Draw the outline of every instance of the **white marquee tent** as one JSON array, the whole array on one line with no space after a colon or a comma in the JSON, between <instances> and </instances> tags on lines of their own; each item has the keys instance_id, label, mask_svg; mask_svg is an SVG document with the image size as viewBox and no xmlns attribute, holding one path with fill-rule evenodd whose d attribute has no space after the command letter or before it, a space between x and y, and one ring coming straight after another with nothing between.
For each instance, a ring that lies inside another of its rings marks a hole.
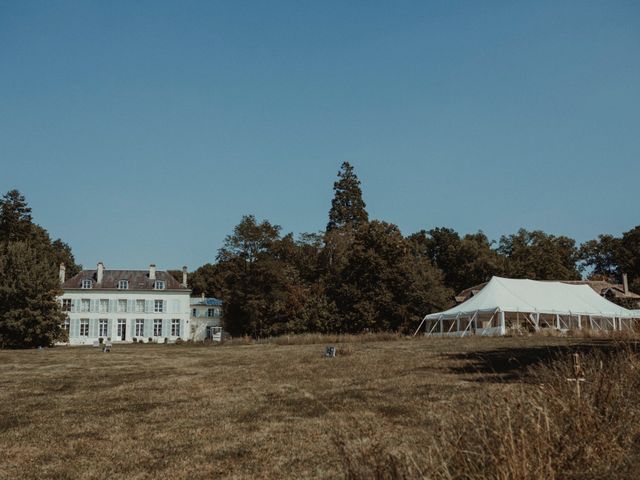
<instances>
[{"instance_id":1,"label":"white marquee tent","mask_svg":"<svg viewBox=\"0 0 640 480\"><path fill-rule=\"evenodd\" d=\"M595 330L620 330L633 328L640 317L640 311L628 310L609 301L599 295L589 285L575 285L552 281L541 281L493 277L489 283L478 293L466 301L448 310L426 316L418 330L426 323L426 334L437 335L452 335L461 336L469 334L492 335L503 335L509 330L527 330L534 331L544 328L552 328L564 330L589 328Z\"/></svg>"}]
</instances>

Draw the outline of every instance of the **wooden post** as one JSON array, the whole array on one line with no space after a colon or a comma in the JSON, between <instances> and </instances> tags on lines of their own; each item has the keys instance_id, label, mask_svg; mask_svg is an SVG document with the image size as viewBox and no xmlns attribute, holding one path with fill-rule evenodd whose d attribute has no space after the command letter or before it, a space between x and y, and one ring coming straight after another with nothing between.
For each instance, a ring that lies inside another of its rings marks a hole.
<instances>
[{"instance_id":1,"label":"wooden post","mask_svg":"<svg viewBox=\"0 0 640 480\"><path fill-rule=\"evenodd\" d=\"M581 366L580 359L580 353L573 353L573 365L574 377L571 378L567 378L567 381L574 382L576 383L576 395L579 401L581 397L581 390L580 383L586 381L584 373Z\"/></svg>"}]
</instances>

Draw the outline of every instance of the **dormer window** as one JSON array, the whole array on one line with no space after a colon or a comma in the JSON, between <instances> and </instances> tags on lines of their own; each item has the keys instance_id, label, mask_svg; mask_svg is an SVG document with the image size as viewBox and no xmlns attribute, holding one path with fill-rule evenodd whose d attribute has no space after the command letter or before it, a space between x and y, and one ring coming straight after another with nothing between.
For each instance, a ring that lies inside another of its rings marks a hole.
<instances>
[{"instance_id":1,"label":"dormer window","mask_svg":"<svg viewBox=\"0 0 640 480\"><path fill-rule=\"evenodd\" d=\"M92 280L88 279L84 279L81 283L81 288L84 289L91 289L92 287Z\"/></svg>"},{"instance_id":2,"label":"dormer window","mask_svg":"<svg viewBox=\"0 0 640 480\"><path fill-rule=\"evenodd\" d=\"M125 290L129 288L129 284L128 280L119 280L118 283L118 289L120 289Z\"/></svg>"},{"instance_id":3,"label":"dormer window","mask_svg":"<svg viewBox=\"0 0 640 480\"><path fill-rule=\"evenodd\" d=\"M164 290L165 288L165 283L166 282L157 280L154 284L154 289L159 290Z\"/></svg>"}]
</instances>

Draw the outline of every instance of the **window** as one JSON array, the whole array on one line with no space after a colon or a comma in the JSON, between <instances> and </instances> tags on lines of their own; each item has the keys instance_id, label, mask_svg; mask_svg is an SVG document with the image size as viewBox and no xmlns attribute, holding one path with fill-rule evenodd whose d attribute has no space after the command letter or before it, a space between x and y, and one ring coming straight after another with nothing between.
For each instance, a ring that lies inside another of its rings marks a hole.
<instances>
[{"instance_id":1,"label":"window","mask_svg":"<svg viewBox=\"0 0 640 480\"><path fill-rule=\"evenodd\" d=\"M197 310L198 309L194 308L192 310L192 315L193 317L197 317Z\"/></svg>"},{"instance_id":2,"label":"window","mask_svg":"<svg viewBox=\"0 0 640 480\"><path fill-rule=\"evenodd\" d=\"M125 299L119 299L117 303L117 312L127 312L127 300Z\"/></svg>"},{"instance_id":3,"label":"window","mask_svg":"<svg viewBox=\"0 0 640 480\"><path fill-rule=\"evenodd\" d=\"M80 311L83 312L89 312L90 310L90 300L88 299L81 299L81 306Z\"/></svg>"},{"instance_id":4,"label":"window","mask_svg":"<svg viewBox=\"0 0 640 480\"><path fill-rule=\"evenodd\" d=\"M126 335L126 320L124 319L118 319L117 324L117 335L119 339L124 340Z\"/></svg>"},{"instance_id":5,"label":"window","mask_svg":"<svg viewBox=\"0 0 640 480\"><path fill-rule=\"evenodd\" d=\"M172 319L171 330L171 335L174 336L180 336L180 320L178 319Z\"/></svg>"},{"instance_id":6,"label":"window","mask_svg":"<svg viewBox=\"0 0 640 480\"><path fill-rule=\"evenodd\" d=\"M109 310L109 300L107 299L100 299L99 304L99 312L102 313L107 313Z\"/></svg>"},{"instance_id":7,"label":"window","mask_svg":"<svg viewBox=\"0 0 640 480\"><path fill-rule=\"evenodd\" d=\"M135 312L138 313L144 313L145 311L145 300L136 300Z\"/></svg>"},{"instance_id":8,"label":"window","mask_svg":"<svg viewBox=\"0 0 640 480\"><path fill-rule=\"evenodd\" d=\"M154 319L154 326L153 335L157 337L163 336L162 335L162 319Z\"/></svg>"},{"instance_id":9,"label":"window","mask_svg":"<svg viewBox=\"0 0 640 480\"><path fill-rule=\"evenodd\" d=\"M80 322L80 328L79 335L82 336L87 337L89 334L89 320L87 319L81 319Z\"/></svg>"},{"instance_id":10,"label":"window","mask_svg":"<svg viewBox=\"0 0 640 480\"><path fill-rule=\"evenodd\" d=\"M63 330L67 332L68 335L70 331L70 322L69 318L66 318L64 321L62 326Z\"/></svg>"},{"instance_id":11,"label":"window","mask_svg":"<svg viewBox=\"0 0 640 480\"><path fill-rule=\"evenodd\" d=\"M143 337L144 335L144 319L136 319L135 324L135 335L138 337Z\"/></svg>"},{"instance_id":12,"label":"window","mask_svg":"<svg viewBox=\"0 0 640 480\"><path fill-rule=\"evenodd\" d=\"M164 301L162 300L154 300L154 313L163 313L164 311Z\"/></svg>"},{"instance_id":13,"label":"window","mask_svg":"<svg viewBox=\"0 0 640 480\"><path fill-rule=\"evenodd\" d=\"M207 312L207 316L210 317L214 317L215 315L215 309L211 308L209 308Z\"/></svg>"},{"instance_id":14,"label":"window","mask_svg":"<svg viewBox=\"0 0 640 480\"><path fill-rule=\"evenodd\" d=\"M122 289L124 290L128 289L129 284L128 280L119 280L118 283L118 289Z\"/></svg>"},{"instance_id":15,"label":"window","mask_svg":"<svg viewBox=\"0 0 640 480\"><path fill-rule=\"evenodd\" d=\"M108 335L108 320L106 319L100 319L99 322L99 337L107 337Z\"/></svg>"},{"instance_id":16,"label":"window","mask_svg":"<svg viewBox=\"0 0 640 480\"><path fill-rule=\"evenodd\" d=\"M71 311L72 305L72 300L70 299L63 299L62 302L62 310L65 311Z\"/></svg>"},{"instance_id":17,"label":"window","mask_svg":"<svg viewBox=\"0 0 640 480\"><path fill-rule=\"evenodd\" d=\"M165 288L165 283L164 281L156 280L154 284L154 289L159 290L164 290Z\"/></svg>"},{"instance_id":18,"label":"window","mask_svg":"<svg viewBox=\"0 0 640 480\"><path fill-rule=\"evenodd\" d=\"M88 279L84 279L81 283L81 288L84 289L91 289L92 287L92 280Z\"/></svg>"}]
</instances>

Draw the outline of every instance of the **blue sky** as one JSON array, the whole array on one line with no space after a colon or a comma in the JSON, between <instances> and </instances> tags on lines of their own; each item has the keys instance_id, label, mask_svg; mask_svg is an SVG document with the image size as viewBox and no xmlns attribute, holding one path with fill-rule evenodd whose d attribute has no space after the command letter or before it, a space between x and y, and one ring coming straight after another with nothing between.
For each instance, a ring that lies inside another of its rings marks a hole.
<instances>
[{"instance_id":1,"label":"blue sky","mask_svg":"<svg viewBox=\"0 0 640 480\"><path fill-rule=\"evenodd\" d=\"M337 2L330 1L220 2L0 2L0 191L19 188L31 203L36 221L71 245L78 261L91 268L100 259L112 268L143 268L154 261L159 268L196 267L215 258L216 251L244 213L267 219L292 232L319 231L326 225L334 178L342 161L351 161L360 177L370 217L396 223L405 234L438 226L450 226L464 233L481 229L493 239L522 227L569 235L582 242L604 232L618 234L638 224L638 185L640 173L640 2L449 2Z\"/></svg>"}]
</instances>

